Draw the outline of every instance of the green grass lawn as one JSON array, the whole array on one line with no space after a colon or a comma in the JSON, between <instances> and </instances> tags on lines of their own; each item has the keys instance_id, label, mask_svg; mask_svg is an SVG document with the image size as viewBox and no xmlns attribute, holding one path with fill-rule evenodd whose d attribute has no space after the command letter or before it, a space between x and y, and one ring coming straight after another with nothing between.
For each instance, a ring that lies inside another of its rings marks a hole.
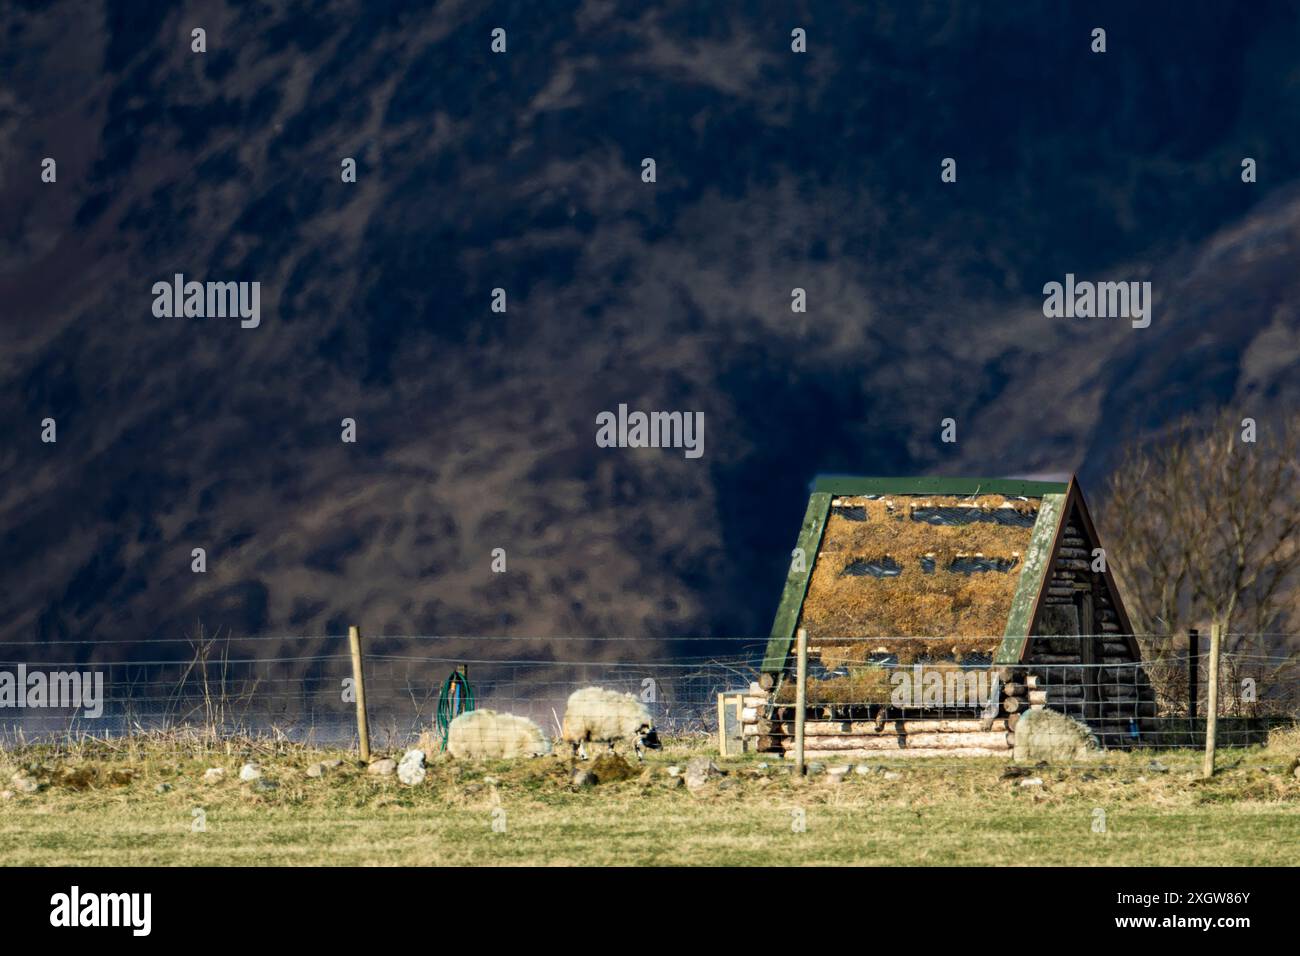
<instances>
[{"instance_id":1,"label":"green grass lawn","mask_svg":"<svg viewBox=\"0 0 1300 956\"><path fill-rule=\"evenodd\" d=\"M1105 753L1085 765L1031 768L1041 787L1003 778L1009 762L999 759L873 760L881 770L835 783L822 774L802 781L788 774L780 761L751 757L718 762L729 774L695 792L676 785L665 769L706 751L675 743L647 762L648 774L574 791L567 761L549 758L486 767L436 760L421 785L365 774L353 756L282 745L200 753L196 748L155 742L113 753L89 744L61 756L37 749L0 753L0 855L3 865L506 865L855 864L884 865L1294 865L1300 845L1300 781L1292 775L1289 749L1221 751L1219 773L1211 782L1197 779L1198 753ZM239 768L250 755L278 787L263 792L238 779ZM332 756L347 760L317 780L304 774L310 763ZM17 792L10 780L15 771L42 782L36 793ZM224 782L202 783L205 768L225 767ZM1150 769L1152 758L1169 768L1164 773Z\"/></svg>"}]
</instances>

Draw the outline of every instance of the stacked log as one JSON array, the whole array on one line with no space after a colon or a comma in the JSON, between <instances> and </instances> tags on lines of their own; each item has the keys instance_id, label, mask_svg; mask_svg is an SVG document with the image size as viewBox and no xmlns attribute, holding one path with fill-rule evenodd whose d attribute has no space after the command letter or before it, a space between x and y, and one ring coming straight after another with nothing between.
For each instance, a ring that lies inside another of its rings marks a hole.
<instances>
[{"instance_id":1,"label":"stacked log","mask_svg":"<svg viewBox=\"0 0 1300 956\"><path fill-rule=\"evenodd\" d=\"M1024 678L1026 685L1032 689L1040 688L1053 684L1082 684L1101 683L1137 685L1141 682L1145 682L1145 676L1136 665L1124 667L1116 666L1088 667L1078 666L1055 666L1038 668L1038 672L1030 674Z\"/></svg>"},{"instance_id":2,"label":"stacked log","mask_svg":"<svg viewBox=\"0 0 1300 956\"><path fill-rule=\"evenodd\" d=\"M1026 698L1030 704L1048 705L1063 704L1070 705L1082 703L1085 697L1084 687L1080 685L1049 685L1043 688L1027 691Z\"/></svg>"},{"instance_id":3,"label":"stacked log","mask_svg":"<svg viewBox=\"0 0 1300 956\"><path fill-rule=\"evenodd\" d=\"M1028 698L1029 692L1029 677L1022 681L1012 680L1002 684L1002 691L1001 712L1010 715L1017 715L1029 709L1030 703Z\"/></svg>"},{"instance_id":4,"label":"stacked log","mask_svg":"<svg viewBox=\"0 0 1300 956\"><path fill-rule=\"evenodd\" d=\"M771 705L770 691L759 682L752 682L742 700L741 724L745 751L754 750L760 752L774 752L780 750L780 741L774 730L774 725L770 715Z\"/></svg>"},{"instance_id":5,"label":"stacked log","mask_svg":"<svg viewBox=\"0 0 1300 956\"><path fill-rule=\"evenodd\" d=\"M920 734L964 734L999 731L1003 734L1010 729L1005 717L998 718L988 727L978 717L966 718L904 718L879 724L874 721L803 721L803 737L858 735L905 737ZM794 737L794 721L781 721L771 724L780 735Z\"/></svg>"},{"instance_id":6,"label":"stacked log","mask_svg":"<svg viewBox=\"0 0 1300 956\"><path fill-rule=\"evenodd\" d=\"M937 757L1009 757L1011 750L1006 747L997 748L967 747L963 746L943 749L906 748L890 751L865 749L835 750L810 750L805 747L805 760L824 760L887 756L891 759L902 757L906 758ZM793 751L786 753L786 759L793 759Z\"/></svg>"},{"instance_id":7,"label":"stacked log","mask_svg":"<svg viewBox=\"0 0 1300 956\"><path fill-rule=\"evenodd\" d=\"M974 747L1004 751L1011 749L1014 743L1013 736L1006 731L986 732L974 730L966 732L936 733L924 733L900 735L890 734L857 734L805 735L805 751L836 751L849 750L886 751L921 749L934 749L947 750L964 747ZM795 743L794 738L783 738L782 748L787 751L794 749Z\"/></svg>"},{"instance_id":8,"label":"stacked log","mask_svg":"<svg viewBox=\"0 0 1300 956\"><path fill-rule=\"evenodd\" d=\"M877 721L807 721L804 726L805 758L897 755L908 756L922 752L933 755L1008 755L1014 743L1013 723L1008 717L998 717L989 721L977 718L923 718ZM773 721L772 731L782 750L789 758L795 747L793 721Z\"/></svg>"}]
</instances>

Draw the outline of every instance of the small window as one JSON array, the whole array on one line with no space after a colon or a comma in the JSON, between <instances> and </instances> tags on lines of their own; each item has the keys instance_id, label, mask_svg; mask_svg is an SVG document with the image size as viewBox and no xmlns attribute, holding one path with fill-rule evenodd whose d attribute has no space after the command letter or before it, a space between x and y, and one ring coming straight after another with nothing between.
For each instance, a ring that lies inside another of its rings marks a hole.
<instances>
[{"instance_id":1,"label":"small window","mask_svg":"<svg viewBox=\"0 0 1300 956\"><path fill-rule=\"evenodd\" d=\"M1019 563L1017 558L1005 558L989 557L982 555L966 555L956 557L949 566L950 571L967 575L992 571L1003 573L1008 572Z\"/></svg>"},{"instance_id":2,"label":"small window","mask_svg":"<svg viewBox=\"0 0 1300 956\"><path fill-rule=\"evenodd\" d=\"M864 558L853 561L844 568L842 575L855 576L869 576L879 578L899 576L902 569L900 564L891 557L884 556L879 558L869 559Z\"/></svg>"}]
</instances>

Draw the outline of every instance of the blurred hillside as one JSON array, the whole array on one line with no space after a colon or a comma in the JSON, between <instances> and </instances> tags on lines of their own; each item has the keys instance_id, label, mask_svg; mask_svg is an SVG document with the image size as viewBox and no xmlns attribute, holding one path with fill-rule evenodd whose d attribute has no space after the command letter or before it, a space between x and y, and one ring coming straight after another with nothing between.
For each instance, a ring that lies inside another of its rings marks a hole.
<instances>
[{"instance_id":1,"label":"blurred hillside","mask_svg":"<svg viewBox=\"0 0 1300 956\"><path fill-rule=\"evenodd\" d=\"M1261 419L1297 405L1297 257L1300 253L1300 7L1255 3L1248 17L1220 3L1073 4L741 5L726 13L688 3L637 3L258 6L127 3L7 4L0 12L0 336L0 640L178 635L196 622L240 634L341 633L349 622L391 634L615 635L646 638L641 655L669 636L766 633L812 478L817 472L1028 474L1079 472L1097 488L1124 440L1230 403ZM618 404L705 412L705 454L596 448L594 417ZM262 282L262 324L152 317L150 285L172 275ZM1041 286L1065 276L1154 282L1154 322L1044 319ZM1088 32L1106 25L1110 52L1089 54ZM358 158L359 183L339 183L340 157ZM789 53L791 27L808 29L809 55ZM506 26L510 52L490 55L489 32ZM58 158L58 184L39 183L43 156ZM943 417L959 421L956 446L937 441ZM942 157L958 158L958 183L939 183ZM39 422L58 419L58 445L40 444ZM208 54L189 52L191 27L208 30ZM1259 183L1240 182L1241 157L1258 160ZM341 418L357 419L358 444L339 442ZM508 314L488 311L493 287L508 290ZM642 157L657 158L658 183L639 182ZM791 313L791 288L807 289L809 313ZM190 573L193 547L208 549L208 573ZM494 547L507 549L508 574L489 572Z\"/></svg>"}]
</instances>

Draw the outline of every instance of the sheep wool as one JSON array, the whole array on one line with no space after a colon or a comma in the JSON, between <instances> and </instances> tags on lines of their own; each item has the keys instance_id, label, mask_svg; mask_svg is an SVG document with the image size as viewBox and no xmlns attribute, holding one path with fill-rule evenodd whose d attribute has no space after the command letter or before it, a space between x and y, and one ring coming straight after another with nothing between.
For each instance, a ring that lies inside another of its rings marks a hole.
<instances>
[{"instance_id":1,"label":"sheep wool","mask_svg":"<svg viewBox=\"0 0 1300 956\"><path fill-rule=\"evenodd\" d=\"M551 749L550 743L536 723L527 718L507 713L499 713L486 708L462 713L449 724L446 750L451 756L461 759L512 759L548 754Z\"/></svg>"},{"instance_id":2,"label":"sheep wool","mask_svg":"<svg viewBox=\"0 0 1300 956\"><path fill-rule=\"evenodd\" d=\"M639 759L643 745L658 748L659 744L650 712L643 702L633 695L596 687L589 687L574 692L568 699L561 736L586 760L586 742L609 744L611 750L618 741L631 741Z\"/></svg>"}]
</instances>

